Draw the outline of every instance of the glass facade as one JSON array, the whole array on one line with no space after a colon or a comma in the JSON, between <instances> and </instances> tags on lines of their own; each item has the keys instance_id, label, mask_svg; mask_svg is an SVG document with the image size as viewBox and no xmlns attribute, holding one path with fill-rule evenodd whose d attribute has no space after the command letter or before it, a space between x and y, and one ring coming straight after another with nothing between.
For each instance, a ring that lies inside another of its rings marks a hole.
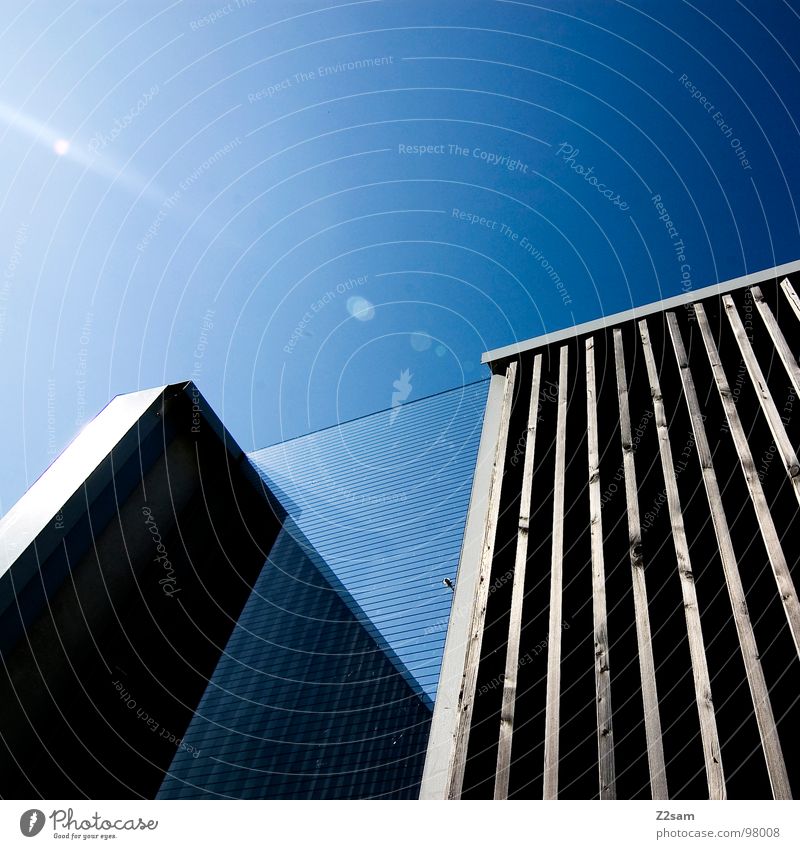
<instances>
[{"instance_id":1,"label":"glass facade","mask_svg":"<svg viewBox=\"0 0 800 849\"><path fill-rule=\"evenodd\" d=\"M289 514L185 735L159 795L164 798L232 797L237 798L416 798L418 792L452 597L447 581L454 582L480 434L488 380L380 412L250 454L251 464Z\"/></svg>"}]
</instances>

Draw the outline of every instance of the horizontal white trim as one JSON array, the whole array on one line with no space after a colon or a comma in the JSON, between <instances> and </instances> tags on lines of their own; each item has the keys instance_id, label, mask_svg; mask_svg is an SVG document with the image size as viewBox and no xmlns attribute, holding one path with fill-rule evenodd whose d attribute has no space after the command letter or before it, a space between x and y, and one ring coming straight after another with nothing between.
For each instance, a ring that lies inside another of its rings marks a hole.
<instances>
[{"instance_id":1,"label":"horizontal white trim","mask_svg":"<svg viewBox=\"0 0 800 849\"><path fill-rule=\"evenodd\" d=\"M800 259L795 261L695 290L645 305L545 334L484 353L481 362L490 363L531 350L576 337L648 315L699 301L705 298L779 278L800 271Z\"/></svg>"}]
</instances>

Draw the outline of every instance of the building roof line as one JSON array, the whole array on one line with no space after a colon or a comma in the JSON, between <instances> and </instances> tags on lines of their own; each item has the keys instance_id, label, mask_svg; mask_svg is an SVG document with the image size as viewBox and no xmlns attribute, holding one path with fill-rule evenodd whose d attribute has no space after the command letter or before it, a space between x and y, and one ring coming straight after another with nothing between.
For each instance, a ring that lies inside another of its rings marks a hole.
<instances>
[{"instance_id":1,"label":"building roof line","mask_svg":"<svg viewBox=\"0 0 800 849\"><path fill-rule=\"evenodd\" d=\"M269 449L274 448L330 430L391 411L393 407L386 407L363 414L309 431L265 445L247 452L248 457ZM405 407L449 393L470 388L489 381L490 375L483 377L470 382L443 389L433 393L403 402L402 406Z\"/></svg>"},{"instance_id":2,"label":"building roof line","mask_svg":"<svg viewBox=\"0 0 800 849\"><path fill-rule=\"evenodd\" d=\"M713 284L697 290L691 290L682 294L657 301L541 335L489 351L483 354L481 362L485 364L505 359L536 348L540 348L557 342L573 338L650 314L696 302L710 297L770 280L780 278L800 271L800 259L726 281Z\"/></svg>"}]
</instances>

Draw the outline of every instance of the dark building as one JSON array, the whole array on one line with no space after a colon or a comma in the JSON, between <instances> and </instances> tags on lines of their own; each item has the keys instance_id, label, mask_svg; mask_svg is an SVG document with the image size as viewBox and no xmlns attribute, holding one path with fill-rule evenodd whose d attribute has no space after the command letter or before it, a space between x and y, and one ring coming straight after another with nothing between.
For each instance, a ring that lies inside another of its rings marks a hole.
<instances>
[{"instance_id":1,"label":"dark building","mask_svg":"<svg viewBox=\"0 0 800 849\"><path fill-rule=\"evenodd\" d=\"M13 798L122 798L155 795L187 725L281 525L281 507L269 499L244 456L190 383L117 396L80 434L0 522L0 648L3 664L0 674L0 793Z\"/></svg>"},{"instance_id":2,"label":"dark building","mask_svg":"<svg viewBox=\"0 0 800 849\"><path fill-rule=\"evenodd\" d=\"M0 522L0 655L0 796L20 798L172 798L412 798L418 795L452 594L442 579L455 577L487 386L486 380L245 455L216 418L192 383L118 396L95 418Z\"/></svg>"},{"instance_id":3,"label":"dark building","mask_svg":"<svg viewBox=\"0 0 800 849\"><path fill-rule=\"evenodd\" d=\"M422 789L423 798L789 798L800 789L796 728L800 719L800 616L796 588L800 544L800 489L797 343L800 314L798 262L489 353L483 358L493 370L481 447Z\"/></svg>"}]
</instances>

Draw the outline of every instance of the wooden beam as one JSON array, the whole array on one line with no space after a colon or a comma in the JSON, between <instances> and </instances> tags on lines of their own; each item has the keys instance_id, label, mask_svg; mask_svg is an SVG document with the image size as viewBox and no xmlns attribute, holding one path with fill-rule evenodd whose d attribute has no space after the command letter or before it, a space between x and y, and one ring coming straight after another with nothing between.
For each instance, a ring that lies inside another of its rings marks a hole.
<instances>
[{"instance_id":1,"label":"wooden beam","mask_svg":"<svg viewBox=\"0 0 800 849\"><path fill-rule=\"evenodd\" d=\"M455 738L448 782L448 798L454 799L461 798L479 665L480 661L486 610L499 514L508 435L518 362L514 361L507 368L506 381L501 410L501 418L490 485L487 519L483 539L477 591L470 630L462 688L459 701Z\"/></svg>"},{"instance_id":2,"label":"wooden beam","mask_svg":"<svg viewBox=\"0 0 800 849\"><path fill-rule=\"evenodd\" d=\"M478 590L483 541L489 508L489 498L506 384L506 373L498 371L489 378L482 422L457 568L451 611L447 622L444 649L419 795L420 800L442 800L447 798L466 658L476 594Z\"/></svg>"},{"instance_id":3,"label":"wooden beam","mask_svg":"<svg viewBox=\"0 0 800 849\"><path fill-rule=\"evenodd\" d=\"M700 726L709 796L710 800L726 798L725 782L721 759L721 754L698 604L673 459L667 421L656 364L646 321L642 320L639 325L653 402L667 500L682 592Z\"/></svg>"},{"instance_id":4,"label":"wooden beam","mask_svg":"<svg viewBox=\"0 0 800 849\"><path fill-rule=\"evenodd\" d=\"M616 799L616 788L612 712L609 645L603 543L603 531L601 510L600 457L598 444L597 399L594 348L594 337L589 337L585 343L587 400L588 483L589 487L594 639L599 785L600 799Z\"/></svg>"},{"instance_id":5,"label":"wooden beam","mask_svg":"<svg viewBox=\"0 0 800 849\"><path fill-rule=\"evenodd\" d=\"M686 400L717 541L741 651L773 794L774 799L791 799L791 789L757 645L749 613L745 594L709 446L700 405L684 344L675 315L668 312L667 321L680 371L684 394Z\"/></svg>"},{"instance_id":6,"label":"wooden beam","mask_svg":"<svg viewBox=\"0 0 800 849\"><path fill-rule=\"evenodd\" d=\"M495 799L507 799L508 794L519 661L520 642L531 508L536 435L538 422L542 359L542 354L537 354L534 359L531 392L526 433L517 540L510 612L509 630L501 709L499 742L494 795Z\"/></svg>"},{"instance_id":7,"label":"wooden beam","mask_svg":"<svg viewBox=\"0 0 800 849\"><path fill-rule=\"evenodd\" d=\"M798 320L800 320L800 298L787 277L781 283L781 287L788 301Z\"/></svg>"},{"instance_id":8,"label":"wooden beam","mask_svg":"<svg viewBox=\"0 0 800 849\"><path fill-rule=\"evenodd\" d=\"M704 309L700 303L696 307L696 314L706 350L731 434L748 489L762 536L773 571L797 652L800 657L800 607L789 568L780 541L753 459L745 433L738 414L731 390L720 359Z\"/></svg>"},{"instance_id":9,"label":"wooden beam","mask_svg":"<svg viewBox=\"0 0 800 849\"><path fill-rule=\"evenodd\" d=\"M725 295L722 299L726 314L758 397L761 408L766 418L786 473L789 479L799 504L800 502L800 465L794 448L787 434L780 415L749 340L733 300L729 295Z\"/></svg>"},{"instance_id":10,"label":"wooden beam","mask_svg":"<svg viewBox=\"0 0 800 849\"><path fill-rule=\"evenodd\" d=\"M796 358L778 324L776 319L769 306L764 299L759 286L753 286L751 290L754 301L793 386L796 395L800 398L800 369Z\"/></svg>"},{"instance_id":11,"label":"wooden beam","mask_svg":"<svg viewBox=\"0 0 800 849\"><path fill-rule=\"evenodd\" d=\"M561 649L562 621L563 547L566 438L568 356L568 346L561 346L560 353L553 506L553 517L549 619L544 758L544 799L554 799L558 797Z\"/></svg>"},{"instance_id":12,"label":"wooden beam","mask_svg":"<svg viewBox=\"0 0 800 849\"><path fill-rule=\"evenodd\" d=\"M646 740L652 800L669 799L668 793L659 706L656 682L643 554L637 483L628 396L628 386L621 328L613 331L620 424L629 536L629 552L632 576L633 595L644 714Z\"/></svg>"}]
</instances>

